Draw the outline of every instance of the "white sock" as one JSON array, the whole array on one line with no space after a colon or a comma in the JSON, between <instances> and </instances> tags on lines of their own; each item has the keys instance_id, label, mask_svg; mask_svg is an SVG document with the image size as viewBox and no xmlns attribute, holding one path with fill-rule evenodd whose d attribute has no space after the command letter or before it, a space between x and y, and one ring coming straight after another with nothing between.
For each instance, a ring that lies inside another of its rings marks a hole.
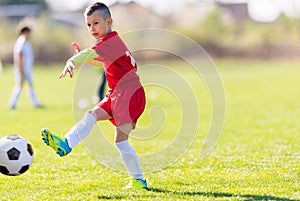
<instances>
[{"instance_id":1,"label":"white sock","mask_svg":"<svg viewBox=\"0 0 300 201\"><path fill-rule=\"evenodd\" d=\"M143 174L142 170L139 164L138 158L135 151L130 145L127 140L124 141L115 143L121 154L122 159L130 176L136 179L140 179L145 180Z\"/></svg>"},{"instance_id":2,"label":"white sock","mask_svg":"<svg viewBox=\"0 0 300 201\"><path fill-rule=\"evenodd\" d=\"M17 102L22 90L22 88L18 86L14 87L14 88L12 92L9 104L10 107L12 108L16 107Z\"/></svg>"},{"instance_id":3,"label":"white sock","mask_svg":"<svg viewBox=\"0 0 300 201\"><path fill-rule=\"evenodd\" d=\"M71 148L75 147L78 143L88 136L94 125L97 121L95 117L90 113L89 112L85 114L81 120L70 129L64 137L67 139L69 147Z\"/></svg>"},{"instance_id":4,"label":"white sock","mask_svg":"<svg viewBox=\"0 0 300 201\"><path fill-rule=\"evenodd\" d=\"M34 106L35 107L39 106L39 103L36 96L35 90L31 87L29 87L28 92L30 96L32 102Z\"/></svg>"}]
</instances>

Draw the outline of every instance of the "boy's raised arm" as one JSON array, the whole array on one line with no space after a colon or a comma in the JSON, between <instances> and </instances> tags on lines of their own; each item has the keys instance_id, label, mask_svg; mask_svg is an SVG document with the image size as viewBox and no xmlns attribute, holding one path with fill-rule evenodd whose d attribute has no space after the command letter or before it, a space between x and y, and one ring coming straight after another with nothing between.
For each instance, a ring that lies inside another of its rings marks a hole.
<instances>
[{"instance_id":1,"label":"boy's raised arm","mask_svg":"<svg viewBox=\"0 0 300 201\"><path fill-rule=\"evenodd\" d=\"M70 76L70 78L72 78L74 73L73 74L73 69L77 66L81 64L85 63L93 59L98 57L99 56L95 50L91 49L87 48L89 49L85 49L74 55L69 59L67 61L63 71L62 72L59 76L59 78L65 77L65 76L68 72Z\"/></svg>"}]
</instances>

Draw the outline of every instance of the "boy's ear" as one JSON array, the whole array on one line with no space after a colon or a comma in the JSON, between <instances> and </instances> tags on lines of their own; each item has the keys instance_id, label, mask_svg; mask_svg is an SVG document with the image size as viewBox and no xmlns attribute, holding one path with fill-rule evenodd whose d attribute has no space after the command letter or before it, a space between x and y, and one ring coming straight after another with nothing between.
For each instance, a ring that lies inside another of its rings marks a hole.
<instances>
[{"instance_id":1,"label":"boy's ear","mask_svg":"<svg viewBox=\"0 0 300 201\"><path fill-rule=\"evenodd\" d=\"M112 26L113 20L112 18L108 18L107 20L106 18L107 25L108 25Z\"/></svg>"}]
</instances>

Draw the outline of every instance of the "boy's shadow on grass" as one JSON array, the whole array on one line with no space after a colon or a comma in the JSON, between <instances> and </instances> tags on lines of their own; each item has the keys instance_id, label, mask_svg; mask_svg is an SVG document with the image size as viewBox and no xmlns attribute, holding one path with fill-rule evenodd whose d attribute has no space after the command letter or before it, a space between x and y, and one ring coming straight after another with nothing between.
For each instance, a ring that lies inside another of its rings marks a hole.
<instances>
[{"instance_id":1,"label":"boy's shadow on grass","mask_svg":"<svg viewBox=\"0 0 300 201\"><path fill-rule=\"evenodd\" d=\"M262 195L244 194L235 194L231 193L215 192L182 192L166 190L161 189L157 188L149 188L148 191L150 191L160 193L174 194L192 196L197 196L195 195L204 196L218 198L224 197L227 198L239 198L237 197L243 198L249 200L266 200L285 201L300 201L300 200L296 200L287 198L279 197L268 195Z\"/></svg>"},{"instance_id":2,"label":"boy's shadow on grass","mask_svg":"<svg viewBox=\"0 0 300 201\"><path fill-rule=\"evenodd\" d=\"M235 194L231 193L213 192L182 192L167 190L156 188L149 188L148 191L157 193L172 194L177 195L196 196L204 196L216 198L242 198L249 201L254 200L265 200L284 201L300 201L300 200L291 199L289 198L279 197L268 195L263 195L243 194ZM126 198L126 196L107 196L101 195L103 196L98 196L98 199L104 200L119 199L121 200ZM138 197L144 197L140 194L139 193ZM149 195L148 195L143 195L147 197L149 197Z\"/></svg>"}]
</instances>

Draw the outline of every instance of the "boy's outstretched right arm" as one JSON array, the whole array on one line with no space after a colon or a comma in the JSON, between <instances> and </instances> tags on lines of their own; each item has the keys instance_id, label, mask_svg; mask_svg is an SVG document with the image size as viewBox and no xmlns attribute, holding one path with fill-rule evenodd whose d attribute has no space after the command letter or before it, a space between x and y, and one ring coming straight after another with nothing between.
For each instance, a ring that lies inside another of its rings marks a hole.
<instances>
[{"instance_id":1,"label":"boy's outstretched right arm","mask_svg":"<svg viewBox=\"0 0 300 201\"><path fill-rule=\"evenodd\" d=\"M81 51L73 56L69 59L67 61L63 71L62 72L59 76L59 78L65 77L65 76L68 72L71 79L72 78L74 74L73 71L76 67L77 66L86 62L90 60L98 57L99 56L95 50L91 49L87 48L89 49L83 49L85 50Z\"/></svg>"}]
</instances>

